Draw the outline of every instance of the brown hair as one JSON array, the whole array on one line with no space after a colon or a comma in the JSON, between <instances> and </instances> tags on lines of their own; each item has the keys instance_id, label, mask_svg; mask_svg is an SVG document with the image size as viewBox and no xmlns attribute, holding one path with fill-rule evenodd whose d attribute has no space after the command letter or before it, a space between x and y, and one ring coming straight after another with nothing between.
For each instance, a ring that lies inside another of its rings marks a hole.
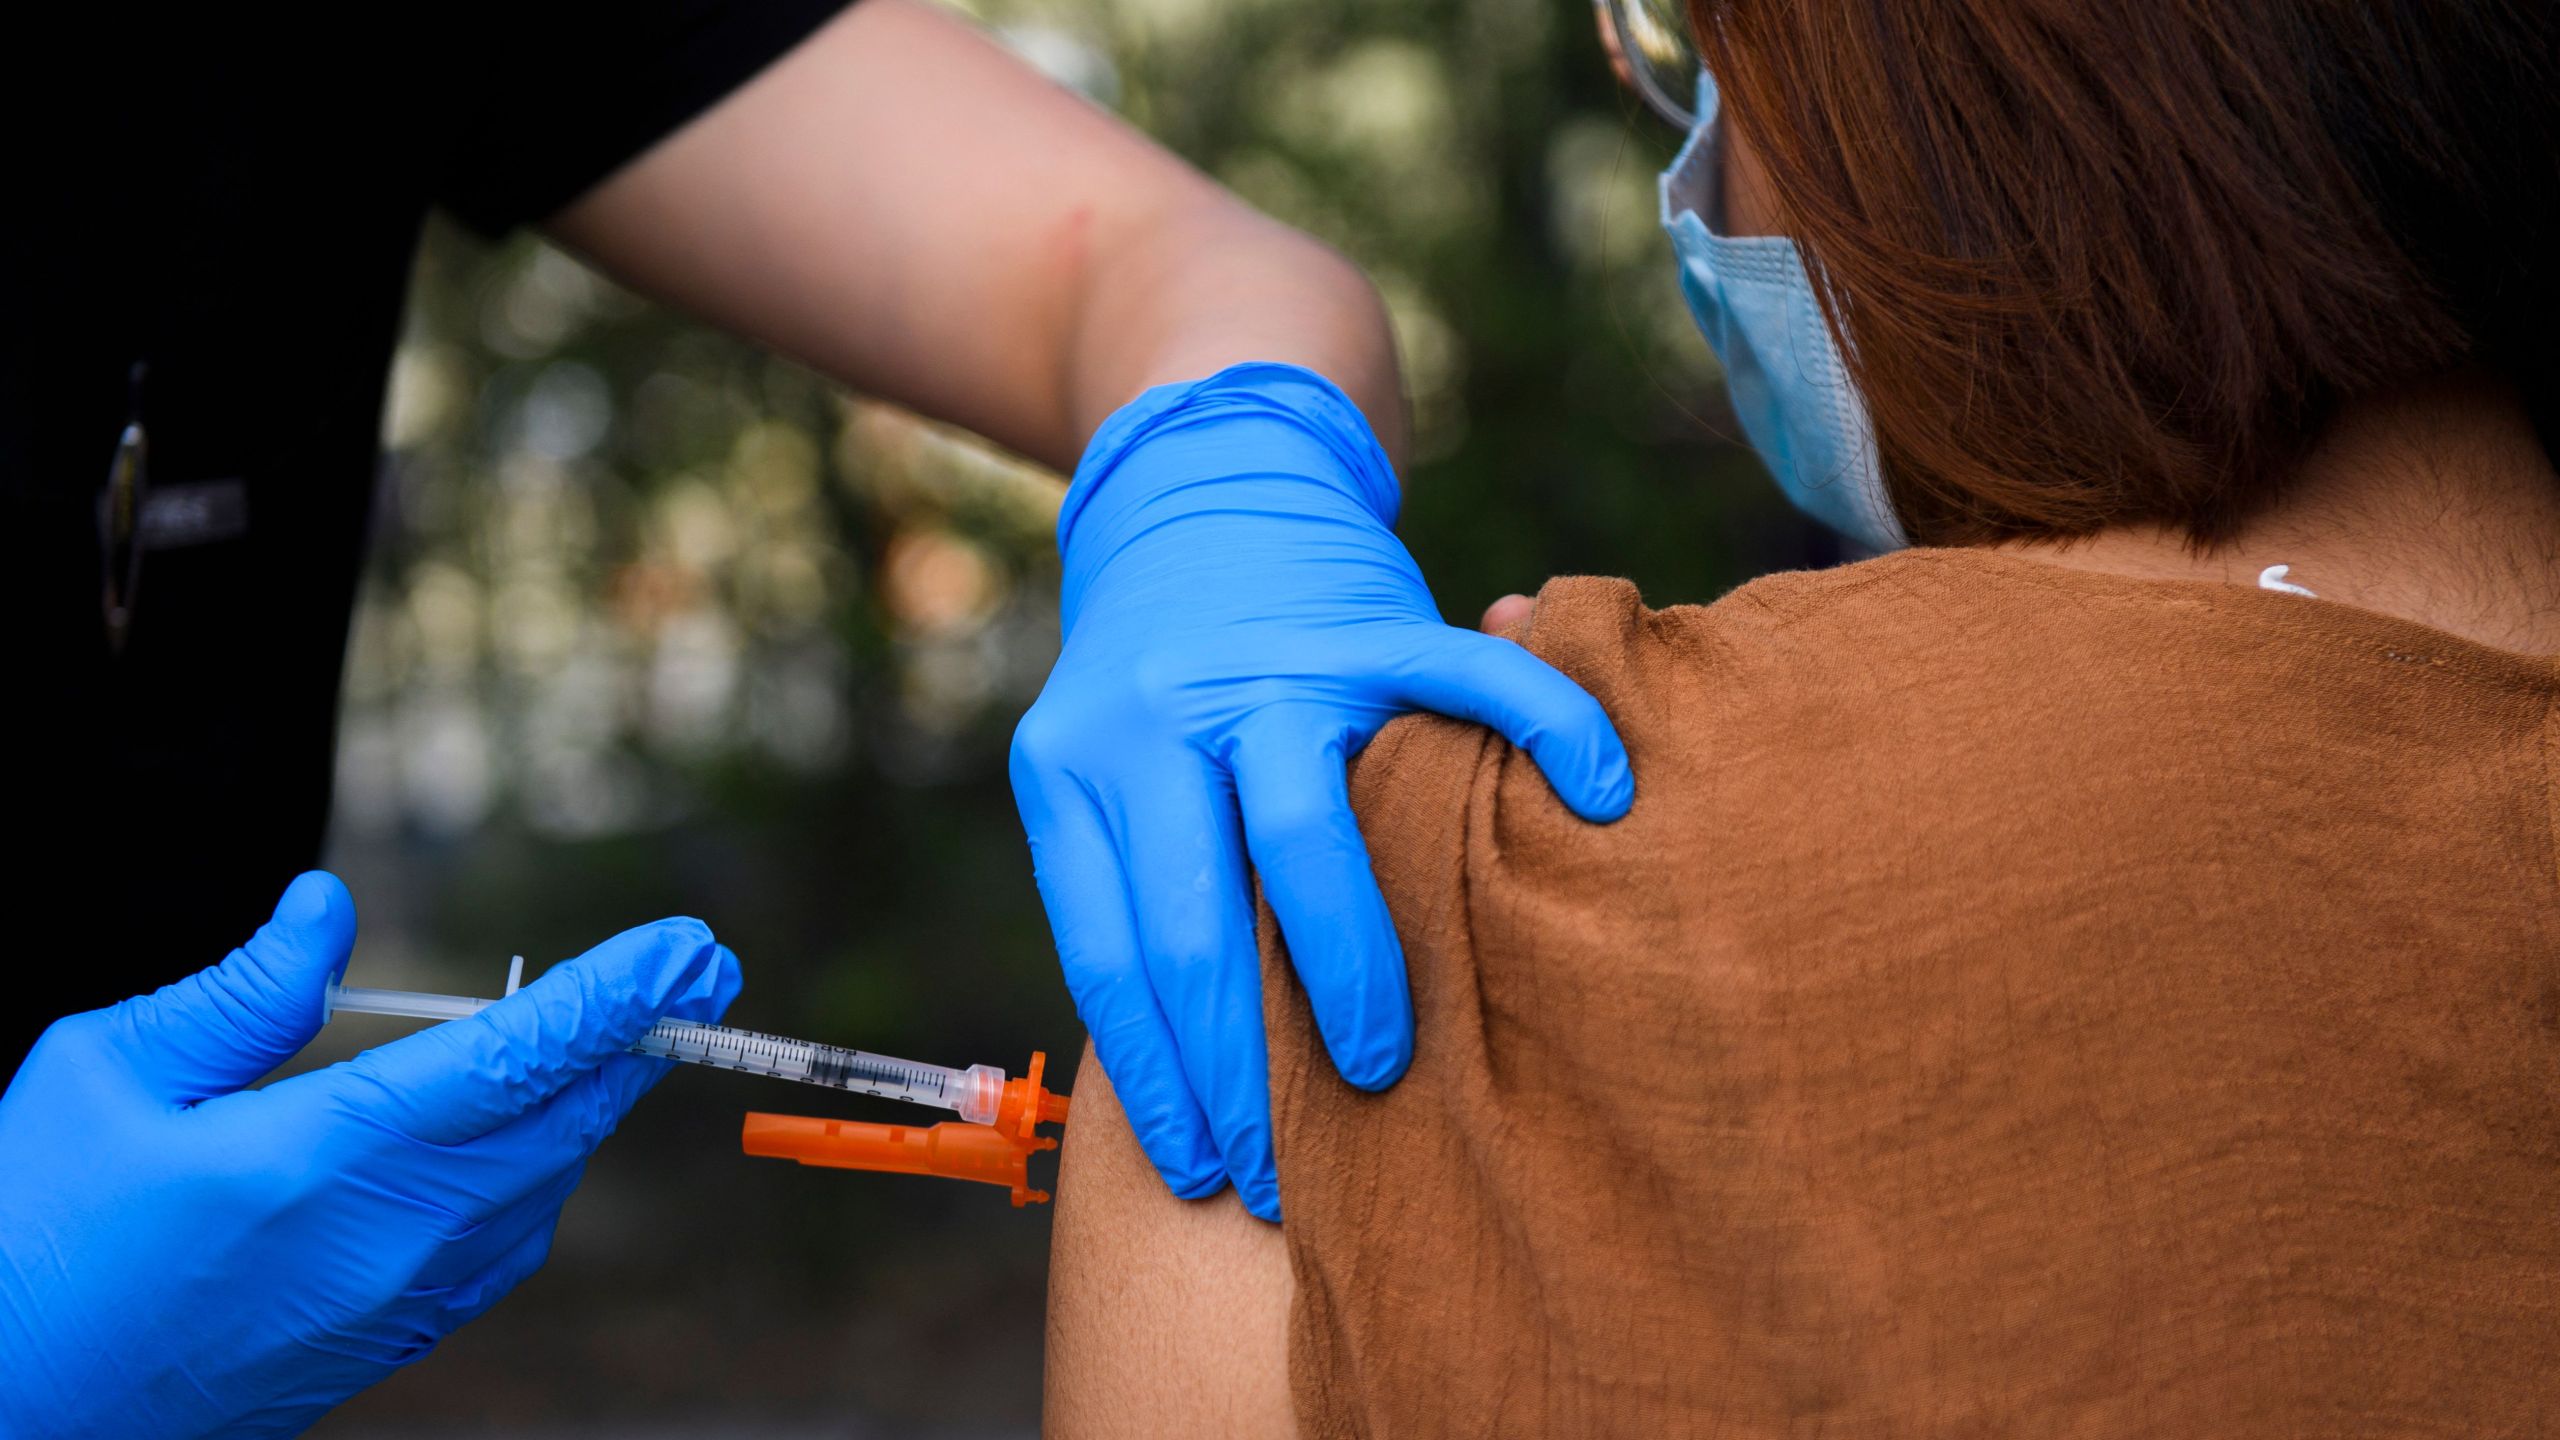
<instances>
[{"instance_id":1,"label":"brown hair","mask_svg":"<svg viewBox=\"0 0 2560 1440\"><path fill-rule=\"evenodd\" d=\"M1780 218L1799 242L1874 418L1889 490L1913 538L1933 544L2074 533L2143 520L2183 528L2202 544L2228 537L2263 503L2346 399L2473 362L2495 367L2524 391L2548 451L2555 435L2554 270L2560 270L2560 7L2549 0L1689 0L1703 55L1725 98L1728 121L1762 162Z\"/></svg>"}]
</instances>

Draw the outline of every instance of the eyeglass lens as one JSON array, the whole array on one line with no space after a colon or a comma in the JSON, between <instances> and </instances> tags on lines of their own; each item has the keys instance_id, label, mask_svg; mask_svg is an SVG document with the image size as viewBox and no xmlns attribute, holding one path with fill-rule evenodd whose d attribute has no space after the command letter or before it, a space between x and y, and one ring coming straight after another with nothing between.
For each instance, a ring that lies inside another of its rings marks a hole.
<instances>
[{"instance_id":1,"label":"eyeglass lens","mask_svg":"<svg viewBox=\"0 0 2560 1440\"><path fill-rule=\"evenodd\" d=\"M1632 85L1656 112L1685 129L1691 122L1690 106L1699 65L1683 0L1605 0L1614 32L1616 55Z\"/></svg>"}]
</instances>

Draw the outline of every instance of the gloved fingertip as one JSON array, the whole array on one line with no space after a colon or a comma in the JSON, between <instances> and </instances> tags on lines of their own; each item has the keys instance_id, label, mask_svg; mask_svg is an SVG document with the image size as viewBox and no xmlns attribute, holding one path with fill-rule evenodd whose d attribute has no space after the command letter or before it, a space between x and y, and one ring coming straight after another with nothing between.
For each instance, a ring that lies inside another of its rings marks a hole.
<instances>
[{"instance_id":1,"label":"gloved fingertip","mask_svg":"<svg viewBox=\"0 0 2560 1440\"><path fill-rule=\"evenodd\" d=\"M1142 1148L1168 1189L1179 1198L1198 1199L1215 1193L1226 1184L1227 1175L1223 1159L1205 1135L1193 1133L1190 1128L1167 1125L1135 1125Z\"/></svg>"},{"instance_id":2,"label":"gloved fingertip","mask_svg":"<svg viewBox=\"0 0 2560 1440\"><path fill-rule=\"evenodd\" d=\"M717 945L715 958L716 976L705 1014L699 1018L716 1021L723 1017L743 992L743 970L736 954L724 945Z\"/></svg>"},{"instance_id":3,"label":"gloved fingertip","mask_svg":"<svg viewBox=\"0 0 2560 1440\"><path fill-rule=\"evenodd\" d=\"M1209 1198L1225 1187L1226 1178L1222 1170L1199 1175L1179 1174L1159 1167L1159 1174L1164 1180L1172 1194L1181 1199L1194 1200Z\"/></svg>"},{"instance_id":4,"label":"gloved fingertip","mask_svg":"<svg viewBox=\"0 0 2560 1440\"><path fill-rule=\"evenodd\" d=\"M1544 733L1529 738L1526 748L1560 800L1580 817L1598 824L1622 818L1632 806L1634 788L1631 764L1624 745L1608 717L1595 700L1577 696L1582 701L1568 723L1559 723Z\"/></svg>"},{"instance_id":5,"label":"gloved fingertip","mask_svg":"<svg viewBox=\"0 0 2560 1440\"><path fill-rule=\"evenodd\" d=\"M709 994L717 994L722 987L734 984L739 976L739 964L736 955L717 940L707 925L700 921L687 918L679 922L672 940L686 949L682 970L687 986Z\"/></svg>"},{"instance_id":6,"label":"gloved fingertip","mask_svg":"<svg viewBox=\"0 0 2560 1440\"><path fill-rule=\"evenodd\" d=\"M1203 1138L1195 1140L1159 1133L1150 1135L1142 1134L1140 1138L1149 1159L1173 1194L1181 1198L1198 1199L1216 1193L1227 1181L1223 1158Z\"/></svg>"},{"instance_id":7,"label":"gloved fingertip","mask_svg":"<svg viewBox=\"0 0 2560 1440\"><path fill-rule=\"evenodd\" d=\"M345 884L328 871L312 870L297 876L280 896L269 924L290 938L310 958L328 958L332 963L332 974L342 968L352 949L356 930L356 908Z\"/></svg>"},{"instance_id":8,"label":"gloved fingertip","mask_svg":"<svg viewBox=\"0 0 2560 1440\"><path fill-rule=\"evenodd\" d=\"M679 957L682 964L696 971L717 964L722 949L707 923L691 916L673 916L655 922L649 927L653 938L669 955Z\"/></svg>"},{"instance_id":9,"label":"gloved fingertip","mask_svg":"<svg viewBox=\"0 0 2560 1440\"><path fill-rule=\"evenodd\" d=\"M1266 1222L1276 1224L1281 1223L1282 1215L1276 1177L1268 1176L1257 1176L1248 1182L1239 1184L1239 1196L1249 1213Z\"/></svg>"},{"instance_id":10,"label":"gloved fingertip","mask_svg":"<svg viewBox=\"0 0 2560 1440\"><path fill-rule=\"evenodd\" d=\"M618 934L569 962L588 970L617 999L617 1025L635 1033L666 1014L687 1014L737 980L738 966L734 955L717 942L707 924L695 918L679 916L655 921Z\"/></svg>"},{"instance_id":11,"label":"gloved fingertip","mask_svg":"<svg viewBox=\"0 0 2560 1440\"><path fill-rule=\"evenodd\" d=\"M1400 1031L1374 1037L1356 1049L1336 1056L1337 1069L1347 1083L1361 1090L1374 1093L1385 1090L1403 1078L1409 1069L1413 1056L1413 1038L1409 1025Z\"/></svg>"},{"instance_id":12,"label":"gloved fingertip","mask_svg":"<svg viewBox=\"0 0 2560 1440\"><path fill-rule=\"evenodd\" d=\"M1583 781L1569 792L1559 790L1569 807L1583 819L1596 823L1610 823L1624 817L1632 807L1634 788L1631 769L1622 745L1612 734L1604 753L1599 756Z\"/></svg>"},{"instance_id":13,"label":"gloved fingertip","mask_svg":"<svg viewBox=\"0 0 2560 1440\"><path fill-rule=\"evenodd\" d=\"M1354 950L1350 961L1318 970L1303 962L1298 966L1314 1006L1321 1039L1336 1070L1346 1082L1365 1091L1384 1090L1402 1078L1412 1062L1415 1042L1415 1017L1401 942L1385 916L1385 901L1377 899L1378 922L1369 943Z\"/></svg>"}]
</instances>

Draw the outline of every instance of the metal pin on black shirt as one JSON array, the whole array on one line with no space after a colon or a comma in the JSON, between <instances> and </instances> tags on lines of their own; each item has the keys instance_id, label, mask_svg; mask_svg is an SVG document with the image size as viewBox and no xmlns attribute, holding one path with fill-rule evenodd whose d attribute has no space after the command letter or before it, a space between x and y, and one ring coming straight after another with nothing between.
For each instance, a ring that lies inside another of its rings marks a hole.
<instances>
[{"instance_id":1,"label":"metal pin on black shirt","mask_svg":"<svg viewBox=\"0 0 2560 1440\"><path fill-rule=\"evenodd\" d=\"M148 443L140 409L146 365L137 361L131 370L128 420L118 439L100 505L99 532L102 567L102 605L105 634L111 653L122 653L133 615L142 554L141 519L148 488Z\"/></svg>"}]
</instances>

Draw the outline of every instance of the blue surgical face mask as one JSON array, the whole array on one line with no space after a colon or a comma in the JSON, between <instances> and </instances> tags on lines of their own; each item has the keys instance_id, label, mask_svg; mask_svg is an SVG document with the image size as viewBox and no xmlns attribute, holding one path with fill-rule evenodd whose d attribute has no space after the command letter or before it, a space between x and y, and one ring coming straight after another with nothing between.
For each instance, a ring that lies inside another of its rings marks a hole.
<instances>
[{"instance_id":1,"label":"blue surgical face mask","mask_svg":"<svg viewBox=\"0 0 2560 1440\"><path fill-rule=\"evenodd\" d=\"M1802 510L1843 535L1880 552L1908 545L1883 486L1870 416L1848 375L1794 241L1782 236L1723 237L1709 228L1702 216L1715 213L1720 192L1719 98L1713 82L1701 74L1696 128L1660 181L1661 217L1679 259L1681 287L1693 316L1724 367L1731 399L1745 433L1786 495Z\"/></svg>"}]
</instances>

